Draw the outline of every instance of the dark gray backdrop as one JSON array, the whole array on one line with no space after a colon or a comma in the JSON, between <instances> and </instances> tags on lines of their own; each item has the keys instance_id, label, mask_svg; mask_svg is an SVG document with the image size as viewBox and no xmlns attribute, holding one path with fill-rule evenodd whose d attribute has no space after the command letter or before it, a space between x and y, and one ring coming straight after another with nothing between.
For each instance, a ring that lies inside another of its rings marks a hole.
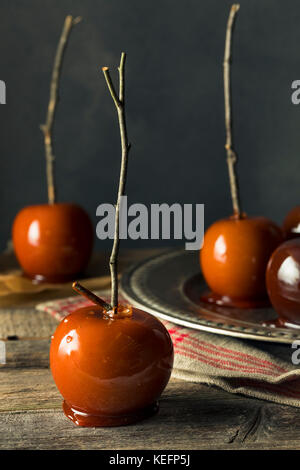
<instances>
[{"instance_id":1,"label":"dark gray backdrop","mask_svg":"<svg viewBox=\"0 0 300 470\"><path fill-rule=\"evenodd\" d=\"M7 84L7 105L0 105L0 249L5 248L14 216L22 206L46 201L45 173L43 141L39 126L45 119L53 58L65 15L83 16L84 21L74 29L65 59L55 135L56 145L58 193L60 201L77 201L88 210L96 224L95 210L99 203L115 201L120 159L119 137L115 111L101 72L101 65L117 66L122 49L128 53L127 76L128 129L132 147L127 190L130 202L205 203L206 224L231 213L231 206L224 149L224 122L222 68L225 28L231 2L226 0L161 0L157 1L139 0L1 0L0 41L0 78ZM235 146L240 158L239 171L243 205L248 214L269 216L279 222L292 206L300 203L300 107L291 104L291 81L300 78L300 3L296 0L242 0L235 33L233 80ZM97 247L107 247L109 242L98 242ZM153 246L154 242L144 240L143 245Z\"/></svg>"}]
</instances>

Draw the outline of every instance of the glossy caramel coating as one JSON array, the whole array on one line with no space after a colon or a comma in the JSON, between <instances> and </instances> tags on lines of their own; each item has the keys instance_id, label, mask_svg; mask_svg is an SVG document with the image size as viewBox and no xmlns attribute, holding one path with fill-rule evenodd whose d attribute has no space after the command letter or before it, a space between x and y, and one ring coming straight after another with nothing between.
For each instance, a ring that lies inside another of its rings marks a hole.
<instances>
[{"instance_id":1,"label":"glossy caramel coating","mask_svg":"<svg viewBox=\"0 0 300 470\"><path fill-rule=\"evenodd\" d=\"M300 325L300 239L294 239L282 243L273 253L268 264L266 275L266 280L267 288L270 300L279 317L279 322L277 322L280 326L287 325Z\"/></svg>"},{"instance_id":2,"label":"glossy caramel coating","mask_svg":"<svg viewBox=\"0 0 300 470\"><path fill-rule=\"evenodd\" d=\"M173 363L173 345L168 332L162 323L152 315L136 309L132 309L132 316L116 314L111 320L100 306L92 306L79 309L65 318L57 328L51 342L50 355L50 365L54 380L64 399L64 410L67 416L78 425L89 426L111 426L128 424L144 418L157 410L157 401L169 380Z\"/></svg>"},{"instance_id":3,"label":"glossy caramel coating","mask_svg":"<svg viewBox=\"0 0 300 470\"><path fill-rule=\"evenodd\" d=\"M283 229L285 238L288 239L296 238L300 237L300 206L296 206L288 213L284 220L283 225Z\"/></svg>"},{"instance_id":4,"label":"glossy caramel coating","mask_svg":"<svg viewBox=\"0 0 300 470\"><path fill-rule=\"evenodd\" d=\"M220 220L211 225L205 233L203 247L200 252L200 260L202 272L205 280L212 292L210 298L204 297L206 300L225 305L251 307L260 306L267 298L265 282L265 272L270 255L282 240L282 233L280 228L267 218L261 217L249 218L245 216L239 219L235 217Z\"/></svg>"},{"instance_id":5,"label":"glossy caramel coating","mask_svg":"<svg viewBox=\"0 0 300 470\"><path fill-rule=\"evenodd\" d=\"M89 260L92 251L93 239L93 228L88 214L80 207L74 204L64 203L29 206L19 212L14 220L12 234L15 254L26 276L38 281L61 282L71 280L84 270Z\"/></svg>"}]
</instances>

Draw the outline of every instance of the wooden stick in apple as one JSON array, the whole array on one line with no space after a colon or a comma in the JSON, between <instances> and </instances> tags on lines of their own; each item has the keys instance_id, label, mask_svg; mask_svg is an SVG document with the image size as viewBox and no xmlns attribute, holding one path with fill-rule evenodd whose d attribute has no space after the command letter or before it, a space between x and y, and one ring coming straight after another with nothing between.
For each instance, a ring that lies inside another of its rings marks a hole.
<instances>
[{"instance_id":1,"label":"wooden stick in apple","mask_svg":"<svg viewBox=\"0 0 300 470\"><path fill-rule=\"evenodd\" d=\"M54 170L54 158L52 138L54 124L59 96L59 85L64 55L73 26L80 21L79 17L74 19L68 15L65 20L55 57L50 88L50 97L45 124L41 126L44 137L48 193L48 200L46 204L37 204L25 207L17 214L13 224L13 243L15 253L25 275L36 282L44 282L57 283L73 281L77 276L82 275L89 261L92 251L94 235L94 229L89 216L83 208L73 203L58 203L56 199L56 190Z\"/></svg>"},{"instance_id":2,"label":"wooden stick in apple","mask_svg":"<svg viewBox=\"0 0 300 470\"><path fill-rule=\"evenodd\" d=\"M125 110L125 68L126 54L122 52L119 68L119 95L117 94L107 66L102 68L107 85L117 110L120 131L122 155L121 160L121 166L117 201L115 211L115 225L114 240L110 260L111 284L111 303L110 305L82 286L78 282L74 282L72 286L75 291L93 302L102 306L108 312L112 312L113 315L118 313L118 258L120 241L119 234L119 226L120 206L121 198L125 192L126 179L127 175L128 156L130 148L130 145L128 141Z\"/></svg>"},{"instance_id":3,"label":"wooden stick in apple","mask_svg":"<svg viewBox=\"0 0 300 470\"><path fill-rule=\"evenodd\" d=\"M227 24L226 35L224 59L223 65L224 75L224 90L225 112L226 142L225 148L227 153L227 161L229 176L232 201L233 205L234 215L239 218L241 217L241 206L240 201L238 181L235 169L235 165L237 161L237 155L233 149L232 126L232 108L230 67L232 52L231 53L232 45L232 37L236 16L240 6L239 4L233 4L231 8Z\"/></svg>"},{"instance_id":4,"label":"wooden stick in apple","mask_svg":"<svg viewBox=\"0 0 300 470\"><path fill-rule=\"evenodd\" d=\"M235 4L231 7L227 23L224 59L223 63L225 110L226 142L227 161L233 209L233 215L228 218L217 220L207 229L204 235L204 243L200 253L200 263L203 276L210 290L201 296L202 301L220 306L244 308L257 308L268 304L268 300L265 281L266 269L270 255L282 240L282 233L279 227L266 217L249 217L242 211L240 201L238 183L235 166L237 161L237 155L233 149L232 126L231 91L230 68L231 59L232 37L236 16L240 6Z\"/></svg>"},{"instance_id":5,"label":"wooden stick in apple","mask_svg":"<svg viewBox=\"0 0 300 470\"><path fill-rule=\"evenodd\" d=\"M127 172L128 158L130 147L127 134L125 108L125 68L126 54L122 51L120 63L118 70L119 72L119 96L117 94L110 75L108 66L102 68L107 85L117 110L120 131L122 155L121 160L121 167L119 185L115 214L115 226L114 241L110 259L111 285L111 303L114 313L117 313L118 303L118 257L120 240L119 239L119 226L120 204L121 198L124 194L125 190Z\"/></svg>"},{"instance_id":6,"label":"wooden stick in apple","mask_svg":"<svg viewBox=\"0 0 300 470\"><path fill-rule=\"evenodd\" d=\"M104 308L107 313L112 311L111 305L87 289L83 286L77 281L73 282L72 287L75 291L81 295L94 303L94 304L99 305Z\"/></svg>"},{"instance_id":7,"label":"wooden stick in apple","mask_svg":"<svg viewBox=\"0 0 300 470\"><path fill-rule=\"evenodd\" d=\"M112 284L111 306L77 283L72 284L76 291L90 299L95 305L77 309L61 322L51 339L50 358L50 365L54 380L64 398L63 409L66 416L77 425L88 426L114 426L127 425L153 415L158 409L157 401L168 382L172 368L174 355L172 341L168 332L162 323L152 315L128 305L118 304L118 273L117 266L119 246L119 218L121 198L125 190L129 146L126 129L124 91L124 72L126 55L122 52L119 70L119 94L117 95L107 67L103 68L105 79L117 109L121 138L122 155L119 185L115 216L115 228L114 241L110 261Z\"/></svg>"},{"instance_id":8,"label":"wooden stick in apple","mask_svg":"<svg viewBox=\"0 0 300 470\"><path fill-rule=\"evenodd\" d=\"M46 160L46 169L48 193L48 200L49 204L54 204L56 201L56 189L54 173L54 164L55 158L53 152L52 136L56 110L59 97L59 85L63 61L64 56L69 39L73 26L77 24L81 21L81 17L72 18L69 14L65 19L64 25L58 45L54 61L50 87L50 95L46 119L46 123L40 126L41 129L44 135L44 140Z\"/></svg>"}]
</instances>

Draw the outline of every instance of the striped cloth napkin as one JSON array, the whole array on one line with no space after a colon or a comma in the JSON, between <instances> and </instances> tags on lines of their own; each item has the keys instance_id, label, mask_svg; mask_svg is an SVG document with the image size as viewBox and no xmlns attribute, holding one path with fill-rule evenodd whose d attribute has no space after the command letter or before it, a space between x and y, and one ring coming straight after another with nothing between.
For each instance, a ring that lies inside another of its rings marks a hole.
<instances>
[{"instance_id":1,"label":"striped cloth napkin","mask_svg":"<svg viewBox=\"0 0 300 470\"><path fill-rule=\"evenodd\" d=\"M174 345L175 357L172 376L181 379L220 387L228 392L242 394L283 404L300 407L300 366L294 365L292 361L292 354L298 352L289 345L283 345L271 343L265 343L229 337L204 332L179 326L169 322L163 321L170 334ZM37 305L37 309L48 313L59 321L74 310L91 304L91 302L79 297L71 297L64 299L50 301ZM108 291L96 292L100 297L108 299ZM300 350L298 355L300 360Z\"/></svg>"}]
</instances>

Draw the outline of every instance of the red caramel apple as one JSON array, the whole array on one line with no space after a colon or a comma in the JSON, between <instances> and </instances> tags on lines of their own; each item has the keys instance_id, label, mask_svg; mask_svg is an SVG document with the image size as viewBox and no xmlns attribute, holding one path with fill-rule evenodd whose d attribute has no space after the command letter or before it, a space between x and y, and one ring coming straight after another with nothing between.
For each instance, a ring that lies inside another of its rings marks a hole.
<instances>
[{"instance_id":1,"label":"red caramel apple","mask_svg":"<svg viewBox=\"0 0 300 470\"><path fill-rule=\"evenodd\" d=\"M238 181L235 168L237 156L233 149L232 126L231 93L231 79L230 74L232 33L236 15L240 7L234 3L231 8L227 24L224 59L224 88L225 110L226 145L227 161L234 216L230 218L217 221L207 230L204 236L204 244L200 254L200 261L204 277L212 292L204 296L203 300L223 305L242 307L257 307L267 302L267 296L265 282L265 272L269 256L282 240L281 229L265 217L248 217L243 214L240 202Z\"/></svg>"},{"instance_id":2,"label":"red caramel apple","mask_svg":"<svg viewBox=\"0 0 300 470\"><path fill-rule=\"evenodd\" d=\"M26 275L36 281L61 282L72 280L85 269L90 257L93 243L93 228L88 214L78 205L67 203L58 203L30 206L26 207L19 212L14 221L12 234L15 253L18 260Z\"/></svg>"},{"instance_id":3,"label":"red caramel apple","mask_svg":"<svg viewBox=\"0 0 300 470\"><path fill-rule=\"evenodd\" d=\"M274 308L278 314L279 318L277 322L277 326L296 326L300 327L300 239L293 239L283 243L275 250L270 259L267 267L266 276L266 281L269 297Z\"/></svg>"},{"instance_id":4,"label":"red caramel apple","mask_svg":"<svg viewBox=\"0 0 300 470\"><path fill-rule=\"evenodd\" d=\"M204 300L227 305L243 307L257 306L266 303L267 297L265 282L265 272L269 257L282 240L282 234L280 228L267 218L261 217L255 217L249 218L245 216L239 218L232 216L231 218L220 220L209 227L204 236L204 243L200 253L200 259L203 276L212 292L208 296L204 296Z\"/></svg>"},{"instance_id":5,"label":"red caramel apple","mask_svg":"<svg viewBox=\"0 0 300 470\"><path fill-rule=\"evenodd\" d=\"M117 109L121 136L122 155L119 185L115 216L115 235L110 259L111 281L111 300L110 305L76 282L72 284L74 289L97 305L80 309L71 314L60 323L52 339L50 351L50 364L52 373L57 386L64 398L63 408L65 413L75 424L85 426L118 426L132 423L151 415L157 410L157 401L169 380L173 363L173 345L168 332L161 322L147 313L130 307L120 305L118 301L118 283L119 221L120 202L123 195L126 181L128 155L130 147L128 143L125 115L124 86L125 64L126 54L122 52L119 70L119 95L117 95L107 67L102 68L110 92Z\"/></svg>"},{"instance_id":6,"label":"red caramel apple","mask_svg":"<svg viewBox=\"0 0 300 470\"><path fill-rule=\"evenodd\" d=\"M15 253L25 274L37 281L62 282L74 279L86 266L89 260L92 248L93 238L93 228L88 215L82 208L74 204L57 203L54 166L54 161L52 137L57 104L59 83L64 54L73 26L79 22L81 18L74 18L68 14L65 20L54 62L50 90L50 96L45 124L40 127L44 135L48 197L48 204L30 206L23 209L17 214L13 226L13 241Z\"/></svg>"},{"instance_id":7,"label":"red caramel apple","mask_svg":"<svg viewBox=\"0 0 300 470\"><path fill-rule=\"evenodd\" d=\"M50 366L57 387L64 398L63 407L65 413L75 424L83 426L116 426L129 424L145 418L155 413L158 407L157 401L168 382L171 373L173 361L173 346L169 334L161 322L151 315L139 310L119 305L117 313L112 318L102 306L92 306L79 309L65 318L60 324L52 338L50 352Z\"/></svg>"},{"instance_id":8,"label":"red caramel apple","mask_svg":"<svg viewBox=\"0 0 300 470\"><path fill-rule=\"evenodd\" d=\"M300 206L297 206L291 210L287 215L284 220L283 224L283 228L284 234L286 239L290 239L300 237Z\"/></svg>"}]
</instances>

